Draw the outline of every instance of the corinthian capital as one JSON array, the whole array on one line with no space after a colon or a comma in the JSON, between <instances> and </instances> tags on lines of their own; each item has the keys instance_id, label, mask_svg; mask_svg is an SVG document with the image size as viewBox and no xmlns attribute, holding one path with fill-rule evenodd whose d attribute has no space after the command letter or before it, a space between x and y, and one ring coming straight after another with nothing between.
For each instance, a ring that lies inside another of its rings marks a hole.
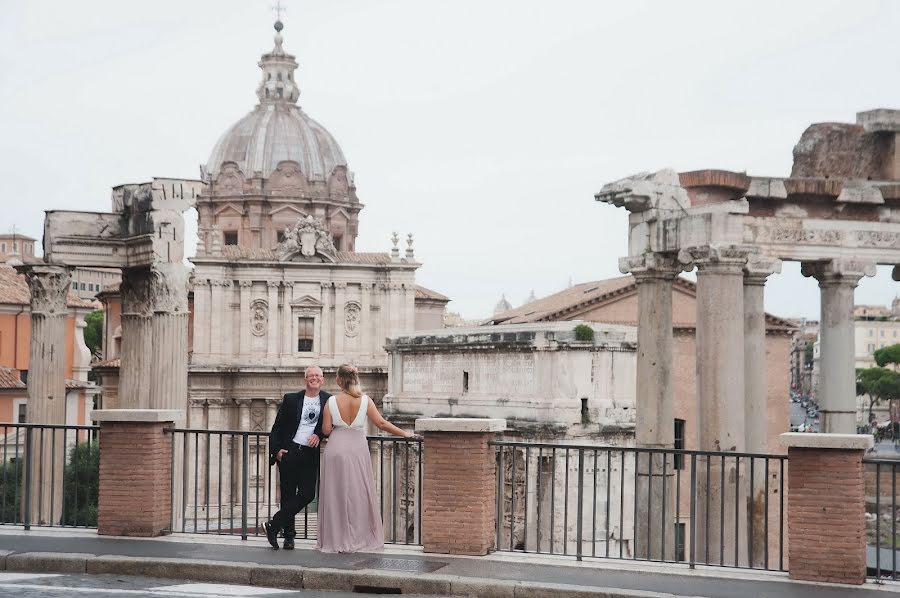
<instances>
[{"instance_id":1,"label":"corinthian capital","mask_svg":"<svg viewBox=\"0 0 900 598\"><path fill-rule=\"evenodd\" d=\"M619 270L624 274L632 274L639 283L642 279L659 278L672 279L685 269L682 264L672 256L650 252L639 256L624 257L619 259Z\"/></svg>"},{"instance_id":2,"label":"corinthian capital","mask_svg":"<svg viewBox=\"0 0 900 598\"><path fill-rule=\"evenodd\" d=\"M714 244L699 246L680 249L677 260L687 267L696 266L701 269L711 270L716 269L723 269L731 271L736 269L741 270L747 263L749 258L756 253L754 248L748 246L727 244L723 245Z\"/></svg>"},{"instance_id":3,"label":"corinthian capital","mask_svg":"<svg viewBox=\"0 0 900 598\"><path fill-rule=\"evenodd\" d=\"M24 273L31 292L31 309L33 314L56 315L63 315L67 313L67 297L71 281L70 271L67 267L48 265L23 265L16 268L20 273Z\"/></svg>"},{"instance_id":4,"label":"corinthian capital","mask_svg":"<svg viewBox=\"0 0 900 598\"><path fill-rule=\"evenodd\" d=\"M747 262L744 267L745 283L750 284L764 284L768 276L775 273L780 273L782 268L782 260L775 258L771 258L760 253L754 253L749 256Z\"/></svg>"},{"instance_id":5,"label":"corinthian capital","mask_svg":"<svg viewBox=\"0 0 900 598\"><path fill-rule=\"evenodd\" d=\"M863 276L876 276L876 265L873 261L845 258L840 258L827 261L801 263L801 272L803 276L816 278L820 284L851 284L855 287Z\"/></svg>"}]
</instances>

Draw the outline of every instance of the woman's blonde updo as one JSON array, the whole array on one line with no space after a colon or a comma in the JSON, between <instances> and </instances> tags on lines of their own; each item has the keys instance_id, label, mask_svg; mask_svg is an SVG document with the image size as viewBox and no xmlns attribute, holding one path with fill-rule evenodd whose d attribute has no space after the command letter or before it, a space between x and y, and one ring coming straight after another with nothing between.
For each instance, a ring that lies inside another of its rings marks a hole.
<instances>
[{"instance_id":1,"label":"woman's blonde updo","mask_svg":"<svg viewBox=\"0 0 900 598\"><path fill-rule=\"evenodd\" d=\"M341 390L350 395L357 398L362 396L362 392L357 368L349 364L343 364L338 368L337 375L337 383Z\"/></svg>"}]
</instances>

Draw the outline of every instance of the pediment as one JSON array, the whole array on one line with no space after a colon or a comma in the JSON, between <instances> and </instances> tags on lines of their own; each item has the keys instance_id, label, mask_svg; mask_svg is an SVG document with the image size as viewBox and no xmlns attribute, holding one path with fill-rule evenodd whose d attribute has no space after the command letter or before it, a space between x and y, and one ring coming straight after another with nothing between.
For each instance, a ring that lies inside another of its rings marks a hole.
<instances>
[{"instance_id":1,"label":"pediment","mask_svg":"<svg viewBox=\"0 0 900 598\"><path fill-rule=\"evenodd\" d=\"M242 207L238 204L231 203L223 204L216 208L214 212L214 216L219 216L232 212L234 215L241 216L243 215L243 211Z\"/></svg>"},{"instance_id":2,"label":"pediment","mask_svg":"<svg viewBox=\"0 0 900 598\"><path fill-rule=\"evenodd\" d=\"M304 295L298 299L292 300L289 304L294 307L309 309L322 309L324 305L322 302L310 295Z\"/></svg>"},{"instance_id":3,"label":"pediment","mask_svg":"<svg viewBox=\"0 0 900 598\"><path fill-rule=\"evenodd\" d=\"M288 212L292 214L292 218L295 217L299 219L304 218L308 215L300 209L294 205L290 203L284 203L270 210L269 214L272 216L279 215L284 212Z\"/></svg>"}]
</instances>

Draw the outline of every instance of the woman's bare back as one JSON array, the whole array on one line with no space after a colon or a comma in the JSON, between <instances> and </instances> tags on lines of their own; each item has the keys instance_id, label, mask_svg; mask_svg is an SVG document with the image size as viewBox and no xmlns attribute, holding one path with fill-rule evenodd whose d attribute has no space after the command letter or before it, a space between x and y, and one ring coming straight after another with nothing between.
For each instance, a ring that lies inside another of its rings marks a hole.
<instances>
[{"instance_id":1,"label":"woman's bare back","mask_svg":"<svg viewBox=\"0 0 900 598\"><path fill-rule=\"evenodd\" d=\"M351 395L341 392L335 398L336 403L342 420L346 425L351 426L353 423L359 411L362 397L354 397Z\"/></svg>"}]
</instances>

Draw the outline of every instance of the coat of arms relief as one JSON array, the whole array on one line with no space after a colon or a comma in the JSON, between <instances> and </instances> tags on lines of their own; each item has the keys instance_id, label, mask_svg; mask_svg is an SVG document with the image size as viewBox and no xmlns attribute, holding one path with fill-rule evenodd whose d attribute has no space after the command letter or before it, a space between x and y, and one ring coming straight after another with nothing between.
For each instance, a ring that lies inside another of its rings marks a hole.
<instances>
[{"instance_id":1,"label":"coat of arms relief","mask_svg":"<svg viewBox=\"0 0 900 598\"><path fill-rule=\"evenodd\" d=\"M298 258L303 259L313 258L318 255L328 261L335 262L337 250L334 245L331 233L327 230L322 221L310 215L304 219L300 219L296 225L285 229L284 234L284 241L277 246L281 260L286 261Z\"/></svg>"}]
</instances>

